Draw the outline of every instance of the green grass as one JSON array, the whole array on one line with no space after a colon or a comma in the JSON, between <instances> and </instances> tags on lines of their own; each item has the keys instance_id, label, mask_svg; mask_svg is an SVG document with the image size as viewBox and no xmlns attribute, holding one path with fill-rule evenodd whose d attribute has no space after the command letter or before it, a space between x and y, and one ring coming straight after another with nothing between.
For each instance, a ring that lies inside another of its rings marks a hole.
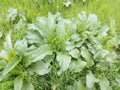
<instances>
[{"instance_id":1,"label":"green grass","mask_svg":"<svg viewBox=\"0 0 120 90\"><path fill-rule=\"evenodd\" d=\"M1 24L5 23L2 21L4 20L8 10L11 7L16 8L24 12L28 15L28 17L33 19L37 17L37 16L41 16L45 15L45 16L50 12L54 13L58 11L59 12L61 12L64 17L77 17L77 16L79 12L84 10L88 12L89 13L93 13L97 14L101 21L107 23L105 22L109 22L109 20L111 17L116 20L117 23L119 23L120 19L119 14L120 16L120 9L119 4L120 6L120 0L113 0L115 1L111 0L88 0L88 2L83 4L80 0L78 0L80 2L75 2L76 0L72 0L72 2L73 2L71 6L67 8L63 6L63 4L62 3L66 0L53 0L53 3L51 4L48 3L48 0L0 0L0 18L3 18L0 20L0 24ZM2 27L4 27L3 25Z\"/></svg>"}]
</instances>

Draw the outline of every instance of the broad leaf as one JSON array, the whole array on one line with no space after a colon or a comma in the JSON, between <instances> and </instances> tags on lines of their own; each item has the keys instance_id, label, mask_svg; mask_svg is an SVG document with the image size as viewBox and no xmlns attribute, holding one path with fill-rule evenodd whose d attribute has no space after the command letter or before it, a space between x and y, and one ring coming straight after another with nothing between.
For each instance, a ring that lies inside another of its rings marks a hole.
<instances>
[{"instance_id":1,"label":"broad leaf","mask_svg":"<svg viewBox=\"0 0 120 90\"><path fill-rule=\"evenodd\" d=\"M11 61L7 64L3 71L3 75L1 77L5 76L5 75L11 71L11 70L15 68L16 65L18 65L22 58L20 57L21 58L15 57L13 57Z\"/></svg>"},{"instance_id":2,"label":"broad leaf","mask_svg":"<svg viewBox=\"0 0 120 90\"><path fill-rule=\"evenodd\" d=\"M16 41L15 45L14 46L16 49L16 54L19 55L24 55L24 54L27 49L28 44L27 46L27 40L23 39L24 40L20 40Z\"/></svg>"},{"instance_id":3,"label":"broad leaf","mask_svg":"<svg viewBox=\"0 0 120 90\"><path fill-rule=\"evenodd\" d=\"M26 50L25 55L25 59L24 60L25 64L29 65L30 64L33 62L36 62L40 60L44 59L44 57L48 55L52 55L53 51L51 49L50 45L49 45L45 44L47 45L42 45L37 48L33 49L35 50L29 51L28 49L28 53Z\"/></svg>"},{"instance_id":4,"label":"broad leaf","mask_svg":"<svg viewBox=\"0 0 120 90\"><path fill-rule=\"evenodd\" d=\"M3 59L7 59L8 58L8 54L6 50L1 50L0 53L0 58Z\"/></svg>"},{"instance_id":5,"label":"broad leaf","mask_svg":"<svg viewBox=\"0 0 120 90\"><path fill-rule=\"evenodd\" d=\"M86 90L86 89L82 82L81 81L80 79L78 82L77 80L74 84L75 88L75 90Z\"/></svg>"},{"instance_id":6,"label":"broad leaf","mask_svg":"<svg viewBox=\"0 0 120 90\"><path fill-rule=\"evenodd\" d=\"M73 85L71 85L67 86L67 90L87 90L83 84L81 80L77 81L75 81Z\"/></svg>"},{"instance_id":7,"label":"broad leaf","mask_svg":"<svg viewBox=\"0 0 120 90\"><path fill-rule=\"evenodd\" d=\"M73 69L73 72L78 72L82 71L85 67L87 65L85 61L82 61L78 59L77 61L71 61L71 63L69 67L72 71Z\"/></svg>"},{"instance_id":8,"label":"broad leaf","mask_svg":"<svg viewBox=\"0 0 120 90\"><path fill-rule=\"evenodd\" d=\"M74 58L78 59L80 56L80 51L76 48L70 51L69 52L70 55Z\"/></svg>"},{"instance_id":9,"label":"broad leaf","mask_svg":"<svg viewBox=\"0 0 120 90\"><path fill-rule=\"evenodd\" d=\"M86 84L89 89L92 89L95 83L96 82L100 81L91 73L93 72L91 72L87 74L86 77Z\"/></svg>"},{"instance_id":10,"label":"broad leaf","mask_svg":"<svg viewBox=\"0 0 120 90\"><path fill-rule=\"evenodd\" d=\"M99 83L101 90L111 90L113 89L109 86L110 84L107 78L103 77L101 79L100 77L100 82Z\"/></svg>"},{"instance_id":11,"label":"broad leaf","mask_svg":"<svg viewBox=\"0 0 120 90\"><path fill-rule=\"evenodd\" d=\"M90 54L88 50L83 46L81 48L81 54L83 58L84 56L85 60L88 60L86 61L90 60Z\"/></svg>"},{"instance_id":12,"label":"broad leaf","mask_svg":"<svg viewBox=\"0 0 120 90\"><path fill-rule=\"evenodd\" d=\"M57 74L59 75L63 74L61 73L68 69L71 61L71 57L68 55L61 53L57 53L57 57L56 58L60 66L60 69Z\"/></svg>"},{"instance_id":13,"label":"broad leaf","mask_svg":"<svg viewBox=\"0 0 120 90\"><path fill-rule=\"evenodd\" d=\"M22 90L23 82L24 76L22 74L20 75L15 79L14 84L14 90Z\"/></svg>"},{"instance_id":14,"label":"broad leaf","mask_svg":"<svg viewBox=\"0 0 120 90\"><path fill-rule=\"evenodd\" d=\"M50 63L51 62L47 62L39 61L35 63L34 63L31 68L31 71L36 73L40 75L44 75L50 72L50 67L49 69Z\"/></svg>"},{"instance_id":15,"label":"broad leaf","mask_svg":"<svg viewBox=\"0 0 120 90\"><path fill-rule=\"evenodd\" d=\"M20 30L24 28L25 28L26 24L24 20L22 19L20 19L17 24L14 25L14 27L16 30Z\"/></svg>"},{"instance_id":16,"label":"broad leaf","mask_svg":"<svg viewBox=\"0 0 120 90\"><path fill-rule=\"evenodd\" d=\"M23 86L21 90L35 90L35 89L31 81L32 80L26 80L23 85Z\"/></svg>"}]
</instances>

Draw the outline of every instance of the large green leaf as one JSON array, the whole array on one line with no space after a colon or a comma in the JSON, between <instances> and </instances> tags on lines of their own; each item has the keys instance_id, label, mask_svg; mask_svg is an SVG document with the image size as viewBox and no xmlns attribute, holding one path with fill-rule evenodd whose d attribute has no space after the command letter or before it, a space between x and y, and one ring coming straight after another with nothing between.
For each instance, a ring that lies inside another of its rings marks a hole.
<instances>
[{"instance_id":1,"label":"large green leaf","mask_svg":"<svg viewBox=\"0 0 120 90\"><path fill-rule=\"evenodd\" d=\"M20 75L15 79L14 84L14 90L22 90L23 83L24 75L22 74Z\"/></svg>"},{"instance_id":2,"label":"large green leaf","mask_svg":"<svg viewBox=\"0 0 120 90\"><path fill-rule=\"evenodd\" d=\"M67 88L67 90L87 90L83 84L81 80L77 81L75 80L74 84L73 85L69 85Z\"/></svg>"},{"instance_id":3,"label":"large green leaf","mask_svg":"<svg viewBox=\"0 0 120 90\"><path fill-rule=\"evenodd\" d=\"M18 65L22 58L20 57L15 56L17 57L13 57L11 61L7 64L3 71L3 73L1 77L1 78L5 76L7 74L13 69L14 69L16 65Z\"/></svg>"},{"instance_id":4,"label":"large green leaf","mask_svg":"<svg viewBox=\"0 0 120 90\"><path fill-rule=\"evenodd\" d=\"M73 69L73 72L78 72L82 71L85 67L86 66L86 62L79 59L76 61L71 61L71 63L69 67L72 71Z\"/></svg>"},{"instance_id":5,"label":"large green leaf","mask_svg":"<svg viewBox=\"0 0 120 90\"><path fill-rule=\"evenodd\" d=\"M92 89L93 88L95 83L99 81L92 73L93 72L91 72L87 74L86 77L86 84L87 88Z\"/></svg>"},{"instance_id":6,"label":"large green leaf","mask_svg":"<svg viewBox=\"0 0 120 90\"><path fill-rule=\"evenodd\" d=\"M61 53L57 53L57 57L56 58L60 66L60 69L57 74L59 75L63 74L61 73L68 69L71 61L71 57L69 55Z\"/></svg>"},{"instance_id":7,"label":"large green leaf","mask_svg":"<svg viewBox=\"0 0 120 90\"><path fill-rule=\"evenodd\" d=\"M49 60L48 62L38 61L39 62L34 63L31 68L31 71L36 73L40 75L44 75L50 72L50 67L49 69L50 64Z\"/></svg>"},{"instance_id":8,"label":"large green leaf","mask_svg":"<svg viewBox=\"0 0 120 90\"><path fill-rule=\"evenodd\" d=\"M0 53L0 58L3 59L7 59L8 58L8 54L6 50L1 50Z\"/></svg>"},{"instance_id":9,"label":"large green leaf","mask_svg":"<svg viewBox=\"0 0 120 90\"><path fill-rule=\"evenodd\" d=\"M74 58L78 59L80 56L80 51L76 48L70 51L69 52L70 55Z\"/></svg>"},{"instance_id":10,"label":"large green leaf","mask_svg":"<svg viewBox=\"0 0 120 90\"><path fill-rule=\"evenodd\" d=\"M35 90L33 85L31 81L32 80L26 80L23 85L22 89L20 90Z\"/></svg>"},{"instance_id":11,"label":"large green leaf","mask_svg":"<svg viewBox=\"0 0 120 90\"><path fill-rule=\"evenodd\" d=\"M100 82L99 83L101 90L112 90L111 86L110 88L110 83L107 78L103 77L101 79L100 77Z\"/></svg>"},{"instance_id":12,"label":"large green leaf","mask_svg":"<svg viewBox=\"0 0 120 90\"><path fill-rule=\"evenodd\" d=\"M76 90L86 90L86 89L81 80L77 81L74 83L75 89Z\"/></svg>"},{"instance_id":13,"label":"large green leaf","mask_svg":"<svg viewBox=\"0 0 120 90\"><path fill-rule=\"evenodd\" d=\"M16 49L16 54L19 55L24 55L25 51L29 48L26 46L28 46L27 44L27 40L23 39L24 40L17 40L14 46Z\"/></svg>"},{"instance_id":14,"label":"large green leaf","mask_svg":"<svg viewBox=\"0 0 120 90\"><path fill-rule=\"evenodd\" d=\"M25 56L24 63L27 65L31 64L32 62L36 62L45 58L45 56L50 55L52 55L53 51L51 50L51 46L47 44L43 45L42 45L37 48L33 49L35 50L29 51L29 48L28 51L25 52Z\"/></svg>"},{"instance_id":15,"label":"large green leaf","mask_svg":"<svg viewBox=\"0 0 120 90\"><path fill-rule=\"evenodd\" d=\"M81 53L82 57L84 57L86 61L87 59L87 61L91 59L90 56L90 54L88 50L83 46L81 48Z\"/></svg>"}]
</instances>

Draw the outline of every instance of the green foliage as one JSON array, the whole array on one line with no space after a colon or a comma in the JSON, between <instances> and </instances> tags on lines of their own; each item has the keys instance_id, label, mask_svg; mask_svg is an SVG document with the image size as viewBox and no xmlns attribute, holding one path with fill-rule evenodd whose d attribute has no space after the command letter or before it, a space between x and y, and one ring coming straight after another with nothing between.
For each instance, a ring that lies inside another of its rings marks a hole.
<instances>
[{"instance_id":1,"label":"green foliage","mask_svg":"<svg viewBox=\"0 0 120 90\"><path fill-rule=\"evenodd\" d=\"M8 32L4 44L4 48L0 52L0 65L2 65L0 68L0 85L2 85L2 90L10 90L11 88L15 90L87 90L111 90L118 87L115 86L120 86L117 80L119 80L119 75L111 75L112 72L119 73L119 70L113 69L112 65L116 67L119 62L119 53L115 51L115 48L118 49L120 43L118 35L115 29L115 24L114 20L111 20L111 25L102 25L95 14L91 14L87 15L83 10L78 16L78 19L65 19L61 17L60 13L53 14L49 13L47 17L39 17L33 22L29 22L25 15L17 10L12 8L10 8L8 12L7 18L9 22L13 27L12 31ZM20 39L12 41L12 35L15 31L23 32ZM10 82L5 88L4 84ZM106 73L111 68L111 72ZM109 73L109 76L106 75Z\"/></svg>"}]
</instances>

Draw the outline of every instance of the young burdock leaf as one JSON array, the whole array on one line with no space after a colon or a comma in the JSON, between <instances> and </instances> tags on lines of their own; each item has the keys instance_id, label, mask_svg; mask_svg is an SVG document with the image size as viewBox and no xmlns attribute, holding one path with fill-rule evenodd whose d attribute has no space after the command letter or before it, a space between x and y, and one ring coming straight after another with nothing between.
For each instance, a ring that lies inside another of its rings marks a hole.
<instances>
[{"instance_id":1,"label":"young burdock leaf","mask_svg":"<svg viewBox=\"0 0 120 90\"><path fill-rule=\"evenodd\" d=\"M101 79L100 77L100 82L99 83L101 90L112 90L112 88L108 85L110 84L107 78L103 77Z\"/></svg>"},{"instance_id":2,"label":"young burdock leaf","mask_svg":"<svg viewBox=\"0 0 120 90\"><path fill-rule=\"evenodd\" d=\"M49 30L51 31L55 30L56 20L54 19L56 19L54 15L50 13L48 13L48 17L47 24Z\"/></svg>"},{"instance_id":3,"label":"young burdock leaf","mask_svg":"<svg viewBox=\"0 0 120 90\"><path fill-rule=\"evenodd\" d=\"M45 58L45 56L50 55L52 55L53 51L51 50L51 46L47 44L46 44L39 46L39 47L34 49L31 51L30 52L28 48L28 52L26 51L24 55L25 55L25 58L23 62L25 63L23 64L29 65L34 62L36 62Z\"/></svg>"},{"instance_id":4,"label":"young burdock leaf","mask_svg":"<svg viewBox=\"0 0 120 90\"><path fill-rule=\"evenodd\" d=\"M16 54L19 55L24 55L26 50L29 48L27 48L28 44L27 46L27 40L23 39L24 40L17 40L15 44L14 45L15 49L16 47Z\"/></svg>"},{"instance_id":5,"label":"young burdock leaf","mask_svg":"<svg viewBox=\"0 0 120 90\"><path fill-rule=\"evenodd\" d=\"M16 55L16 57L13 57L11 61L7 64L3 71L3 73L1 77L3 77L7 74L13 69L14 69L16 65L18 65L22 58L20 56L19 59Z\"/></svg>"},{"instance_id":6,"label":"young burdock leaf","mask_svg":"<svg viewBox=\"0 0 120 90\"><path fill-rule=\"evenodd\" d=\"M79 34L73 34L71 37L72 40L77 42L81 40L81 38Z\"/></svg>"},{"instance_id":7,"label":"young burdock leaf","mask_svg":"<svg viewBox=\"0 0 120 90\"><path fill-rule=\"evenodd\" d=\"M20 30L24 28L25 28L26 24L24 20L22 19L20 19L17 24L14 25L14 27L16 30Z\"/></svg>"},{"instance_id":8,"label":"young burdock leaf","mask_svg":"<svg viewBox=\"0 0 120 90\"><path fill-rule=\"evenodd\" d=\"M22 74L20 75L15 79L14 84L14 90L22 90L23 83L24 75Z\"/></svg>"},{"instance_id":9,"label":"young burdock leaf","mask_svg":"<svg viewBox=\"0 0 120 90\"><path fill-rule=\"evenodd\" d=\"M28 80L24 81L24 82L23 86L21 90L35 90L35 89L31 81L32 80Z\"/></svg>"},{"instance_id":10,"label":"young burdock leaf","mask_svg":"<svg viewBox=\"0 0 120 90\"><path fill-rule=\"evenodd\" d=\"M18 13L17 9L11 8L8 10L7 19L7 21L11 22L9 21L14 21L16 18Z\"/></svg>"},{"instance_id":11,"label":"young burdock leaf","mask_svg":"<svg viewBox=\"0 0 120 90\"><path fill-rule=\"evenodd\" d=\"M82 12L78 14L78 16L79 20L83 22L87 20L87 16L85 11L80 11Z\"/></svg>"},{"instance_id":12,"label":"young burdock leaf","mask_svg":"<svg viewBox=\"0 0 120 90\"><path fill-rule=\"evenodd\" d=\"M75 72L79 72L83 70L87 64L85 61L77 61L75 66L75 70L74 68Z\"/></svg>"},{"instance_id":13,"label":"young burdock leaf","mask_svg":"<svg viewBox=\"0 0 120 90\"><path fill-rule=\"evenodd\" d=\"M86 61L89 61L90 59L90 54L88 50L83 46L82 46L80 50L81 50L81 54L83 58L84 57Z\"/></svg>"},{"instance_id":14,"label":"young burdock leaf","mask_svg":"<svg viewBox=\"0 0 120 90\"><path fill-rule=\"evenodd\" d=\"M0 58L3 59L7 59L8 58L8 54L7 51L3 50L1 50L0 53Z\"/></svg>"},{"instance_id":15,"label":"young burdock leaf","mask_svg":"<svg viewBox=\"0 0 120 90\"><path fill-rule=\"evenodd\" d=\"M76 80L74 84L75 90L86 90L86 89L81 80L77 81Z\"/></svg>"},{"instance_id":16,"label":"young burdock leaf","mask_svg":"<svg viewBox=\"0 0 120 90\"><path fill-rule=\"evenodd\" d=\"M9 32L6 37L6 41L4 43L4 48L7 52L8 51L12 50L13 46L12 47L11 35L12 31L9 31Z\"/></svg>"},{"instance_id":17,"label":"young burdock leaf","mask_svg":"<svg viewBox=\"0 0 120 90\"><path fill-rule=\"evenodd\" d=\"M86 76L86 84L88 89L92 89L95 83L99 81L92 73L93 72L89 72Z\"/></svg>"},{"instance_id":18,"label":"young burdock leaf","mask_svg":"<svg viewBox=\"0 0 120 90\"><path fill-rule=\"evenodd\" d=\"M78 59L80 56L80 51L76 48L70 51L69 52L70 55L74 58Z\"/></svg>"},{"instance_id":19,"label":"young burdock leaf","mask_svg":"<svg viewBox=\"0 0 120 90\"><path fill-rule=\"evenodd\" d=\"M66 43L65 41L66 49L65 47L66 51L68 51L73 50L75 47L74 43L72 42L67 41Z\"/></svg>"},{"instance_id":20,"label":"young burdock leaf","mask_svg":"<svg viewBox=\"0 0 120 90\"><path fill-rule=\"evenodd\" d=\"M67 90L86 90L86 89L81 80L77 81L75 80L74 84L72 85L67 86Z\"/></svg>"},{"instance_id":21,"label":"young burdock leaf","mask_svg":"<svg viewBox=\"0 0 120 90\"><path fill-rule=\"evenodd\" d=\"M27 40L29 44L37 43L38 44L42 43L43 38L39 33L38 31L30 30L25 32L28 34L24 37L27 39ZM41 42L40 43L40 41L41 41Z\"/></svg>"},{"instance_id":22,"label":"young burdock leaf","mask_svg":"<svg viewBox=\"0 0 120 90\"><path fill-rule=\"evenodd\" d=\"M31 71L36 73L40 75L44 75L50 72L50 67L49 69L50 63L51 62L47 62L39 61L35 63L34 63L31 68Z\"/></svg>"},{"instance_id":23,"label":"young burdock leaf","mask_svg":"<svg viewBox=\"0 0 120 90\"><path fill-rule=\"evenodd\" d=\"M101 39L105 37L106 35L107 37L107 32L108 32L110 28L106 25L105 25L100 29L99 33L98 38Z\"/></svg>"},{"instance_id":24,"label":"young burdock leaf","mask_svg":"<svg viewBox=\"0 0 120 90\"><path fill-rule=\"evenodd\" d=\"M61 53L57 53L57 57L56 58L59 64L60 68L60 69L57 74L60 76L64 71L68 69L71 61L71 57L69 55Z\"/></svg>"},{"instance_id":25,"label":"young burdock leaf","mask_svg":"<svg viewBox=\"0 0 120 90\"><path fill-rule=\"evenodd\" d=\"M85 61L81 61L79 58L77 61L71 61L70 65L69 66L70 70L72 70L74 72L78 72L82 71L87 64Z\"/></svg>"},{"instance_id":26,"label":"young burdock leaf","mask_svg":"<svg viewBox=\"0 0 120 90\"><path fill-rule=\"evenodd\" d=\"M98 29L100 26L100 21L98 21L98 19L96 15L94 14L89 14L89 15L85 23L87 24L85 26L87 27L86 30L89 29L91 32L92 30L94 34Z\"/></svg>"}]
</instances>

